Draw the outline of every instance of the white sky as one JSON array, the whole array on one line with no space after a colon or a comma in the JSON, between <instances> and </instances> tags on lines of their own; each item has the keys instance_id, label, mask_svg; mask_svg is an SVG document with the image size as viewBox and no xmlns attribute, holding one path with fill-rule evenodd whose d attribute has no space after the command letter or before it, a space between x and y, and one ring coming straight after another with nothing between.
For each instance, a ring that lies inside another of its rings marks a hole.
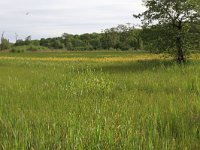
<instances>
[{"instance_id":1,"label":"white sky","mask_svg":"<svg viewBox=\"0 0 200 150\"><path fill-rule=\"evenodd\" d=\"M82 33L101 32L101 30L122 24L130 23L137 24L140 22L134 19L131 15L144 11L145 8L142 5L142 0L0 0L0 33L5 32L5 37L11 39L9 40L14 41L16 32L18 34L20 39L22 39L29 35L31 35L33 39L39 39L43 37L49 37L60 36L64 33L80 34ZM27 16L26 13L30 13Z\"/></svg>"}]
</instances>

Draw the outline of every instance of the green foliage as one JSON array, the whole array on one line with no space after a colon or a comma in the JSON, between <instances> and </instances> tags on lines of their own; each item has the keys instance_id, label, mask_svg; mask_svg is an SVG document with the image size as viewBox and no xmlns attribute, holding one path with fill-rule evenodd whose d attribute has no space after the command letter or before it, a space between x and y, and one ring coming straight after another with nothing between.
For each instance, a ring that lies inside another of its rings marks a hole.
<instances>
[{"instance_id":1,"label":"green foliage","mask_svg":"<svg viewBox=\"0 0 200 150\"><path fill-rule=\"evenodd\" d=\"M100 50L104 49L106 50L111 49L115 49L126 50L133 49L137 50L142 48L141 43L142 43L140 35L141 30L139 29L135 29L132 27L127 26L129 25L119 25L119 26L104 30L102 33L96 33L77 35L73 35L65 33L61 36L63 37L53 38L42 39L41 38L40 43L41 46L45 46L51 49L58 49L77 50Z\"/></svg>"},{"instance_id":2,"label":"green foliage","mask_svg":"<svg viewBox=\"0 0 200 150\"><path fill-rule=\"evenodd\" d=\"M144 49L151 52L160 53L170 51L174 52L174 46L175 48L174 41L175 40L174 37L175 35L174 31L171 30L169 25L155 25L148 28L144 28L141 34L142 39L144 42Z\"/></svg>"},{"instance_id":3,"label":"green foliage","mask_svg":"<svg viewBox=\"0 0 200 150\"><path fill-rule=\"evenodd\" d=\"M22 53L27 51L27 46L16 46L11 48L11 52L16 53Z\"/></svg>"},{"instance_id":4,"label":"green foliage","mask_svg":"<svg viewBox=\"0 0 200 150\"><path fill-rule=\"evenodd\" d=\"M196 9L200 11L200 1L198 0L189 0L189 4L190 3L195 6Z\"/></svg>"},{"instance_id":5,"label":"green foliage","mask_svg":"<svg viewBox=\"0 0 200 150\"><path fill-rule=\"evenodd\" d=\"M146 27L142 29L137 29L129 25L119 25L110 29L106 29L101 33L96 33L77 35L73 35L65 33L60 37L50 38L38 40L31 40L31 36L27 37L25 41L21 40L17 40L14 46L26 46L30 45L47 47L47 48L55 50L59 50L59 49L75 51L98 50L125 50L123 51L132 50L144 50L149 51L153 53L169 52L175 54L174 50L176 46L174 42L176 40L175 36L179 33L171 28L171 24L163 24L161 25L155 25L150 27ZM199 41L199 22L194 23L185 25L182 33L181 34L185 43L184 48L185 50L189 49L196 50L200 50ZM187 30L189 34L185 34Z\"/></svg>"},{"instance_id":6,"label":"green foliage","mask_svg":"<svg viewBox=\"0 0 200 150\"><path fill-rule=\"evenodd\" d=\"M48 48L41 46L30 45L27 45L23 46L15 46L11 48L11 52L17 53L30 52L39 51L44 50L48 50Z\"/></svg>"},{"instance_id":7,"label":"green foliage","mask_svg":"<svg viewBox=\"0 0 200 150\"><path fill-rule=\"evenodd\" d=\"M21 46L25 45L24 41L20 39L21 40L17 40L15 44L15 46Z\"/></svg>"},{"instance_id":8,"label":"green foliage","mask_svg":"<svg viewBox=\"0 0 200 150\"><path fill-rule=\"evenodd\" d=\"M142 48L141 42L142 43L140 34L141 32L141 30L139 29L134 29L134 27L131 27L127 25L120 25L115 28L107 29L105 30L101 40L102 41L102 45L104 49L110 49L115 48L113 49L130 50L128 49L141 50Z\"/></svg>"},{"instance_id":9,"label":"green foliage","mask_svg":"<svg viewBox=\"0 0 200 150\"><path fill-rule=\"evenodd\" d=\"M178 33L171 29L170 25L168 24L166 25L155 25L150 27L144 28L143 29L141 33L141 37L143 42L144 48L144 50L149 51L155 53L166 53L166 52L175 56L177 55L176 48L176 43L173 41L176 41L176 36ZM189 50L194 51L200 51L200 30L199 25L195 24L191 24L193 25L185 26L185 30L188 32L182 33L182 39L184 43L183 46L184 53L187 55L189 51Z\"/></svg>"},{"instance_id":10,"label":"green foliage","mask_svg":"<svg viewBox=\"0 0 200 150\"><path fill-rule=\"evenodd\" d=\"M135 17L137 17L141 18L144 24L147 25L151 24L152 23L156 23L153 21L157 21L159 25L160 24L170 24L174 27L179 26L179 23L188 23L189 21L193 22L198 20L200 16L199 15L200 12L195 9L195 5L188 0L144 0L144 4L147 8L147 11L146 11L142 13Z\"/></svg>"},{"instance_id":11,"label":"green foliage","mask_svg":"<svg viewBox=\"0 0 200 150\"><path fill-rule=\"evenodd\" d=\"M29 37L26 37L24 42L26 46L27 45L30 45L31 43L31 36L27 36Z\"/></svg>"},{"instance_id":12,"label":"green foliage","mask_svg":"<svg viewBox=\"0 0 200 150\"><path fill-rule=\"evenodd\" d=\"M20 40L22 39L17 40L15 44L13 45L16 46L25 46L29 45L40 46L40 41L38 40L31 40L31 36L29 36L24 40Z\"/></svg>"},{"instance_id":13,"label":"green foliage","mask_svg":"<svg viewBox=\"0 0 200 150\"><path fill-rule=\"evenodd\" d=\"M10 44L8 39L2 38L1 37L1 42L0 46L1 50L8 50L10 48Z\"/></svg>"},{"instance_id":14,"label":"green foliage","mask_svg":"<svg viewBox=\"0 0 200 150\"><path fill-rule=\"evenodd\" d=\"M52 44L52 47L56 49L64 49L65 47L66 46L62 43L61 42L60 40L54 40Z\"/></svg>"},{"instance_id":15,"label":"green foliage","mask_svg":"<svg viewBox=\"0 0 200 150\"><path fill-rule=\"evenodd\" d=\"M154 28L156 23L157 31L156 29L157 42L161 43L163 50L169 49L168 48L168 44L166 44L166 40L171 42L167 42L171 46L173 46L173 49L176 49L177 57L178 62L180 63L183 61L185 61L184 57L188 50L188 45L187 41L190 41L190 36L187 35L194 33L189 31L190 28L193 23L199 23L200 16L200 12L196 7L194 3L192 3L188 0L144 0L144 4L147 8L147 10L141 14L137 15L133 15L137 18L140 18L144 24L144 28L152 27L150 25L154 24L153 28ZM148 43L148 45L154 45L156 42L155 39L153 43ZM156 50L160 49L158 45ZM171 40L167 40L167 38L169 39Z\"/></svg>"}]
</instances>

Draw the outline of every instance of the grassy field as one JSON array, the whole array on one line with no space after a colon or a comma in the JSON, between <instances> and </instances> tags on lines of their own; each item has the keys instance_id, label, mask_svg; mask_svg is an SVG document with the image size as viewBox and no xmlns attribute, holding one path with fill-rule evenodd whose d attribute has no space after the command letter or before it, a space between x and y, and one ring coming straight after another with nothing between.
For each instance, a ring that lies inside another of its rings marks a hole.
<instances>
[{"instance_id":1,"label":"grassy field","mask_svg":"<svg viewBox=\"0 0 200 150\"><path fill-rule=\"evenodd\" d=\"M187 64L180 66L170 60L164 58L160 55L156 55L140 53L122 52L77 52L57 53L26 53L22 54L0 53L0 149L6 150L11 149L33 149L37 150L50 149L109 149L175 149L200 149L200 61L192 60Z\"/></svg>"}]
</instances>

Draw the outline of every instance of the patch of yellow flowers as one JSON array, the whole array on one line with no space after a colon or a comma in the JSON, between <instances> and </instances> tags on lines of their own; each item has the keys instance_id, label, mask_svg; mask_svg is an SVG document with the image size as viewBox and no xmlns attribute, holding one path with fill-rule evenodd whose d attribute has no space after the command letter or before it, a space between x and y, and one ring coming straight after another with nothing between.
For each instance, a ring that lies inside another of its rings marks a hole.
<instances>
[{"instance_id":1,"label":"patch of yellow flowers","mask_svg":"<svg viewBox=\"0 0 200 150\"><path fill-rule=\"evenodd\" d=\"M44 61L61 62L72 62L76 61L87 62L129 62L134 61L151 60L159 60L163 59L168 60L173 58L171 57L165 57L164 55L158 54L142 54L140 55L135 55L123 57L109 57L111 56L106 57L106 56L101 58L97 58L81 57L75 57L71 58L63 57L16 57L4 56L0 56L0 60L15 60L32 61ZM191 59L194 59L199 60L200 59L200 55L193 55L192 54Z\"/></svg>"}]
</instances>

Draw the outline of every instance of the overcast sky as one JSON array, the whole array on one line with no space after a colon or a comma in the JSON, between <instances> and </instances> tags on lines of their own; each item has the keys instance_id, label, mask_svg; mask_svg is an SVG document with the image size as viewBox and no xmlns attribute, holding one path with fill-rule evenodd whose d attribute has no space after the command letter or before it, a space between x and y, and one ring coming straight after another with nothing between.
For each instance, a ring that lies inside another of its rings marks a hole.
<instances>
[{"instance_id":1,"label":"overcast sky","mask_svg":"<svg viewBox=\"0 0 200 150\"><path fill-rule=\"evenodd\" d=\"M45 37L51 37L60 36L64 33L80 34L82 33L101 32L102 29L108 28L122 24L131 23L138 24L139 21L133 19L132 15L144 11L141 0L0 0L0 32L5 31L5 37L11 39L9 40L14 41L16 32L18 34L20 39L22 39L29 35L31 35L33 39L39 39Z\"/></svg>"}]
</instances>

